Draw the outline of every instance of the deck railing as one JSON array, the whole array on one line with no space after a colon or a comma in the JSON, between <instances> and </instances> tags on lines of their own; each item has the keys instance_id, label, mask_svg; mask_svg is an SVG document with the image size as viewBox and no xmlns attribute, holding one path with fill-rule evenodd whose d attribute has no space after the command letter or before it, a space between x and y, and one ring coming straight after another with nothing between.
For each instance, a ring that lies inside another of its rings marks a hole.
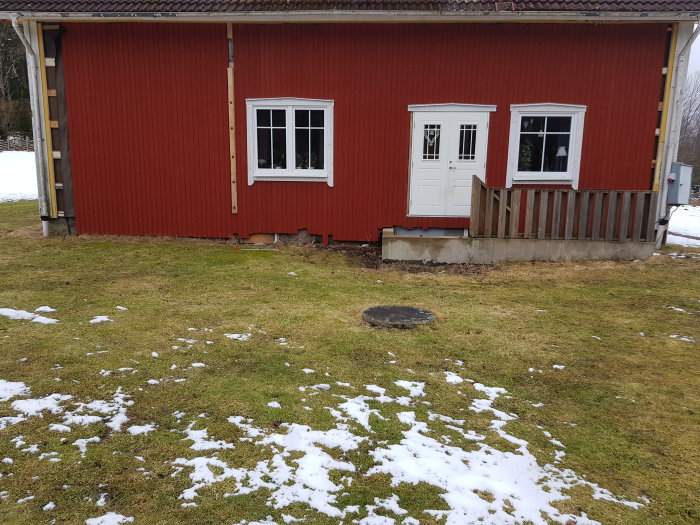
<instances>
[{"instance_id":1,"label":"deck railing","mask_svg":"<svg viewBox=\"0 0 700 525\"><path fill-rule=\"evenodd\" d=\"M537 189L488 188L478 177L473 177L472 202L469 232L470 237L494 238L628 241L654 241L657 194L651 191Z\"/></svg>"},{"instance_id":2,"label":"deck railing","mask_svg":"<svg viewBox=\"0 0 700 525\"><path fill-rule=\"evenodd\" d=\"M15 137L10 139L0 139L0 151L34 151L34 141L27 137Z\"/></svg>"}]
</instances>

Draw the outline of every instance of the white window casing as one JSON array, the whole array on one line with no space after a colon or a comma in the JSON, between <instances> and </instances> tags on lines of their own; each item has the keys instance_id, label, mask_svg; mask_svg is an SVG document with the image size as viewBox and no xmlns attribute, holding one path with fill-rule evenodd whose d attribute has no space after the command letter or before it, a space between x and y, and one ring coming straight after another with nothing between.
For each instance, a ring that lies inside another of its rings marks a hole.
<instances>
[{"instance_id":1,"label":"white window casing","mask_svg":"<svg viewBox=\"0 0 700 525\"><path fill-rule=\"evenodd\" d=\"M309 182L326 182L329 186L333 187L333 114L334 100L328 100L293 98L267 98L265 99L246 99L248 179L248 185L252 185L257 181L286 181ZM260 168L258 164L258 139L256 113L258 109L285 110L286 142L286 168ZM306 110L324 110L323 137L323 169L296 168L295 110Z\"/></svg>"},{"instance_id":2,"label":"white window casing","mask_svg":"<svg viewBox=\"0 0 700 525\"><path fill-rule=\"evenodd\" d=\"M579 183L579 176L586 106L552 103L537 103L535 104L519 104L511 105L511 116L507 170L506 187L521 184L556 184L571 185L572 189L578 189ZM569 133L569 149L566 153L568 158L566 171L519 171L521 128L522 117L571 117L571 125Z\"/></svg>"}]
</instances>

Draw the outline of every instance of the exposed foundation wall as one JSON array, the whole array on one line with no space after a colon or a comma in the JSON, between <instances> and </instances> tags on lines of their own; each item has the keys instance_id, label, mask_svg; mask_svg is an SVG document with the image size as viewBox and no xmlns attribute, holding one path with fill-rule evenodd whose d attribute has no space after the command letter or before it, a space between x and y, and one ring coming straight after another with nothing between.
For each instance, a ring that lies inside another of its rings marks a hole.
<instances>
[{"instance_id":1,"label":"exposed foundation wall","mask_svg":"<svg viewBox=\"0 0 700 525\"><path fill-rule=\"evenodd\" d=\"M651 256L654 250L654 242L621 242L523 239L476 239L461 237L438 237L396 236L391 229L384 229L382 236L382 256L383 260L426 261L451 263L493 264L506 261L538 261L595 260L627 260L644 259Z\"/></svg>"}]
</instances>

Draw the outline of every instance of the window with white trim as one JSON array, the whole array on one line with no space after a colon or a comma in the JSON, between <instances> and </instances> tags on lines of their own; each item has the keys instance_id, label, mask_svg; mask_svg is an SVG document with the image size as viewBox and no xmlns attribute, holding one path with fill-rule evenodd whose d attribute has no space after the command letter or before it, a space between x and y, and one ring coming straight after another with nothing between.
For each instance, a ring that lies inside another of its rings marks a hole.
<instances>
[{"instance_id":1,"label":"window with white trim","mask_svg":"<svg viewBox=\"0 0 700 525\"><path fill-rule=\"evenodd\" d=\"M511 119L507 181L508 188L515 184L571 184L574 189L578 189L578 182L583 134L583 128L586 106L558 104L511 105Z\"/></svg>"},{"instance_id":2,"label":"window with white trim","mask_svg":"<svg viewBox=\"0 0 700 525\"><path fill-rule=\"evenodd\" d=\"M288 181L327 182L329 186L333 185L332 173L333 151L333 100L324 100L289 98L246 100L247 112L248 168L248 182L250 186L256 181Z\"/></svg>"}]
</instances>

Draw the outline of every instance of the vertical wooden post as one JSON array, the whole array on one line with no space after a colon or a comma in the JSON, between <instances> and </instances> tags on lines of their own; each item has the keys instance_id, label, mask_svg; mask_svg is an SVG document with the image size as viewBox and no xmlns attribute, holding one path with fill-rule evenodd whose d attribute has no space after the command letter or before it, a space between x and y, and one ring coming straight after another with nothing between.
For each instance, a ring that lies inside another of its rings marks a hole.
<instances>
[{"instance_id":1,"label":"vertical wooden post","mask_svg":"<svg viewBox=\"0 0 700 525\"><path fill-rule=\"evenodd\" d=\"M227 72L228 84L228 98L229 132L231 183L232 214L238 214L237 189L237 170L236 147L235 141L236 137L235 132L235 96L233 42L232 24L227 22L227 34L229 57Z\"/></svg>"}]
</instances>

